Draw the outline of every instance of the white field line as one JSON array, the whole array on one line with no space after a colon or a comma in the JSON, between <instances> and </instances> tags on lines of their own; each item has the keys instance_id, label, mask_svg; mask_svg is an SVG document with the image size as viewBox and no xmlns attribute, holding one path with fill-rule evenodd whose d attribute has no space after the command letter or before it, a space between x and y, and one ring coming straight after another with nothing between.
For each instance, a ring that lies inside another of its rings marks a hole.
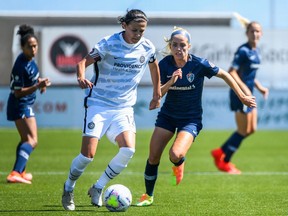
<instances>
[{"instance_id":1,"label":"white field line","mask_svg":"<svg viewBox=\"0 0 288 216\"><path fill-rule=\"evenodd\" d=\"M288 172L268 172L261 171L263 172L242 172L241 176L242 175L253 176L287 176L288 174ZM185 175L189 175L208 176L216 176L227 175L227 173L214 171L210 171L212 172L185 172ZM52 172L54 171L48 172L39 172L35 171L37 172L33 172L33 175L40 175L38 176L45 175L51 175L55 176L60 175L68 175L68 171L58 171ZM123 171L123 174L128 175L135 176L144 175L144 173L143 172L139 172ZM89 171L91 172L84 172L85 175L99 175L103 173L101 172L93 172ZM0 172L0 175L7 175L10 173L6 172ZM159 172L160 176L162 174L172 174L169 172Z\"/></svg>"}]
</instances>

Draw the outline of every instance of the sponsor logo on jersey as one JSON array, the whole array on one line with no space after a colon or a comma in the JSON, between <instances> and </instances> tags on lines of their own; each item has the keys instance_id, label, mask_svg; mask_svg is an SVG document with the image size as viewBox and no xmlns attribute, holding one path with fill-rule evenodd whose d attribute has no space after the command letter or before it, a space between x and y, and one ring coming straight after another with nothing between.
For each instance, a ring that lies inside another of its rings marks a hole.
<instances>
[{"instance_id":1,"label":"sponsor logo on jersey","mask_svg":"<svg viewBox=\"0 0 288 216\"><path fill-rule=\"evenodd\" d=\"M252 54L248 56L249 60L251 60L252 61L256 59L256 55Z\"/></svg>"},{"instance_id":2,"label":"sponsor logo on jersey","mask_svg":"<svg viewBox=\"0 0 288 216\"><path fill-rule=\"evenodd\" d=\"M252 65L251 63L250 68L254 69L258 69L260 66L260 64L255 63L253 64Z\"/></svg>"},{"instance_id":3,"label":"sponsor logo on jersey","mask_svg":"<svg viewBox=\"0 0 288 216\"><path fill-rule=\"evenodd\" d=\"M170 90L185 90L183 91L195 89L195 85L193 84L194 85L186 86L179 86L181 87L173 86L168 89Z\"/></svg>"}]
</instances>

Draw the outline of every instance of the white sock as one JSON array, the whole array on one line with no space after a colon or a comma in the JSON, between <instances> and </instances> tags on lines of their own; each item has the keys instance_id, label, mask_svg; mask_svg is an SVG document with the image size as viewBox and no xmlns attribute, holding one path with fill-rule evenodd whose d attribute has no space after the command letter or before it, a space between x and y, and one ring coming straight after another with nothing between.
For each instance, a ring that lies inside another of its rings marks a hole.
<instances>
[{"instance_id":1,"label":"white sock","mask_svg":"<svg viewBox=\"0 0 288 216\"><path fill-rule=\"evenodd\" d=\"M71 165L69 174L65 184L65 191L73 191L76 183L76 181L82 174L89 163L93 161L93 158L88 158L84 156L81 153L73 160Z\"/></svg>"},{"instance_id":2,"label":"white sock","mask_svg":"<svg viewBox=\"0 0 288 216\"><path fill-rule=\"evenodd\" d=\"M135 148L123 147L121 148L120 148L118 153L110 162L107 167L105 171L101 176L98 181L94 184L94 187L99 188L101 189L105 187L107 183L119 174L125 168L126 168L129 162L133 156L135 152Z\"/></svg>"}]
</instances>

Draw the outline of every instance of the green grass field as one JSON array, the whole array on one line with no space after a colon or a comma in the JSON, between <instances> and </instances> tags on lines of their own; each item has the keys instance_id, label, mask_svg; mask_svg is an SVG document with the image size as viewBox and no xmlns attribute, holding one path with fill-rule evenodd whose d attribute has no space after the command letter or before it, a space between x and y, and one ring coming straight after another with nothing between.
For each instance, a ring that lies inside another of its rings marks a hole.
<instances>
[{"instance_id":1,"label":"green grass field","mask_svg":"<svg viewBox=\"0 0 288 216\"><path fill-rule=\"evenodd\" d=\"M184 179L179 186L170 186L171 164L168 158L168 147L164 152L159 169L159 174L154 196L154 204L149 207L136 207L132 205L125 213L111 213L105 207L97 208L91 206L87 191L91 184L95 182L112 157L119 149L109 143L106 138L101 140L95 158L78 181L75 191L76 212L65 212L61 205L61 197L63 184L66 179L72 159L79 153L81 140L81 130L69 130L43 129L39 130L39 146L32 154L28 163L27 171L32 172L34 177L32 185L14 184L6 184L6 178L14 163L16 146L19 138L16 129L0 129L0 141L1 145L0 160L0 215L112 215L110 214L141 216L147 215L151 216L166 215L225 215L230 216L255 215L259 216L270 215L288 215L288 131L259 131L245 140L240 150L232 160L243 173L242 175L229 175L217 171L210 155L211 149L217 147L230 135L231 131L209 131L203 130L197 138L187 156ZM152 131L138 131L136 153L128 167L115 179L110 184L120 183L129 187L133 196L133 204L144 191L144 183L143 174L148 152L148 144Z\"/></svg>"}]
</instances>

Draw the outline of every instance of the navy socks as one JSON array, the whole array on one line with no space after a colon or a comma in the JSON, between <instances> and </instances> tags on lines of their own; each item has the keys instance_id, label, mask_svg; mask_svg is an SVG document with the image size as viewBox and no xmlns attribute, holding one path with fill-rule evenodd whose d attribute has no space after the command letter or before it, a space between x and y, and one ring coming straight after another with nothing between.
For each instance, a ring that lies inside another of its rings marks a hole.
<instances>
[{"instance_id":1,"label":"navy socks","mask_svg":"<svg viewBox=\"0 0 288 216\"><path fill-rule=\"evenodd\" d=\"M20 144L20 142L17 148L16 159L13 170L18 172L21 173L25 170L26 164L32 151L33 151L33 147L28 143L24 143Z\"/></svg>"},{"instance_id":2,"label":"navy socks","mask_svg":"<svg viewBox=\"0 0 288 216\"><path fill-rule=\"evenodd\" d=\"M149 164L148 159L147 161L144 175L145 181L146 192L149 196L153 196L154 189L158 174L158 168L159 164L155 165L153 165Z\"/></svg>"},{"instance_id":3,"label":"navy socks","mask_svg":"<svg viewBox=\"0 0 288 216\"><path fill-rule=\"evenodd\" d=\"M234 132L225 143L224 143L221 148L225 154L224 162L229 162L234 153L237 151L242 141L245 137L241 135L237 132Z\"/></svg>"}]
</instances>

